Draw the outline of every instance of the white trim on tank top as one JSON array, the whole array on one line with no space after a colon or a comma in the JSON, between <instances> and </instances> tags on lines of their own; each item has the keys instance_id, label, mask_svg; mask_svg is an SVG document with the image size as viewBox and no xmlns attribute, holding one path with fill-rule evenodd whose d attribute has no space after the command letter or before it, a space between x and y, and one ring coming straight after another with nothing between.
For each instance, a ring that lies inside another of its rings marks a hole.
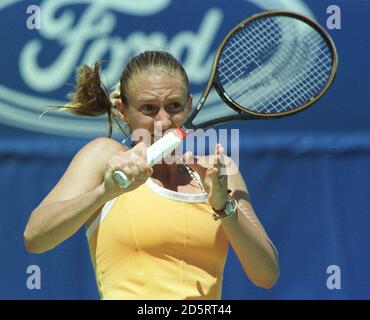
<instances>
[{"instance_id":1,"label":"white trim on tank top","mask_svg":"<svg viewBox=\"0 0 370 320\"><path fill-rule=\"evenodd\" d=\"M201 203L206 202L208 197L207 193L190 194L188 193L176 192L162 187L158 185L150 178L146 182L147 186L154 192L161 195L166 198L177 201L195 203ZM107 202L106 202L98 216L94 220L88 228L87 227L86 234L87 238L89 239L91 235L100 224L101 224L108 214L114 203L117 198L115 198Z\"/></svg>"}]
</instances>

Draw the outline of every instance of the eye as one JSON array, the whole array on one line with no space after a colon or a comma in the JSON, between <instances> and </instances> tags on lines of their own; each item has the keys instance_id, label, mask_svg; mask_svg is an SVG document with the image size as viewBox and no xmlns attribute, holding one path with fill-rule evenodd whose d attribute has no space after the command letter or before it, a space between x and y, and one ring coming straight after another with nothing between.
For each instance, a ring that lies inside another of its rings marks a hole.
<instances>
[{"instance_id":1,"label":"eye","mask_svg":"<svg viewBox=\"0 0 370 320\"><path fill-rule=\"evenodd\" d=\"M157 108L155 108L157 107L151 104L144 104L146 105L142 105L140 109L144 114L151 114L155 113Z\"/></svg>"},{"instance_id":2,"label":"eye","mask_svg":"<svg viewBox=\"0 0 370 320\"><path fill-rule=\"evenodd\" d=\"M181 104L177 102L172 102L174 103L169 104L167 107L168 112L172 113L176 113L182 111L183 109L183 108L182 104Z\"/></svg>"}]
</instances>

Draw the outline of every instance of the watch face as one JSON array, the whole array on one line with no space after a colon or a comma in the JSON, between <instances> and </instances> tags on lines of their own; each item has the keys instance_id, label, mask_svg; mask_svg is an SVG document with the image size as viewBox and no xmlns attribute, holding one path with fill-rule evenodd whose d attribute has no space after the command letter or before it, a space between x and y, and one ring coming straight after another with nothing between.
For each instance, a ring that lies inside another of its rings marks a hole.
<instances>
[{"instance_id":1,"label":"watch face","mask_svg":"<svg viewBox=\"0 0 370 320\"><path fill-rule=\"evenodd\" d=\"M235 209L235 205L234 201L230 200L226 203L225 209L226 210L224 210L227 215L232 214Z\"/></svg>"}]
</instances>

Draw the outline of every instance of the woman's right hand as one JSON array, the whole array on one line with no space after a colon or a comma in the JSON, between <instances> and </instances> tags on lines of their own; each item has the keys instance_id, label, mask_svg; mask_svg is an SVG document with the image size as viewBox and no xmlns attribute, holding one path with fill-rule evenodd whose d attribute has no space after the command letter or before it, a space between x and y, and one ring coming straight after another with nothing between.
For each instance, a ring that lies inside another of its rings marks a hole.
<instances>
[{"instance_id":1,"label":"woman's right hand","mask_svg":"<svg viewBox=\"0 0 370 320\"><path fill-rule=\"evenodd\" d=\"M106 196L112 199L113 198L125 192L129 192L141 186L153 173L153 169L147 164L147 149L144 143L140 142L131 149L127 151L122 151L115 155L108 161L105 172L104 185ZM113 179L113 172L118 170L122 171L132 183L127 188L123 189L116 185Z\"/></svg>"}]
</instances>

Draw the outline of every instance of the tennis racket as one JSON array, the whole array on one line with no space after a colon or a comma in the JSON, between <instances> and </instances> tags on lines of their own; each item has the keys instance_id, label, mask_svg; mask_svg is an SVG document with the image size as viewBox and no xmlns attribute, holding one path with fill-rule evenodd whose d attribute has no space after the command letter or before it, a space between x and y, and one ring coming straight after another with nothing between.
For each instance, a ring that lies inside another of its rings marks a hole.
<instances>
[{"instance_id":1,"label":"tennis racket","mask_svg":"<svg viewBox=\"0 0 370 320\"><path fill-rule=\"evenodd\" d=\"M174 150L188 134L189 129L204 128L231 121L255 119L274 119L295 114L307 108L320 99L332 83L336 74L338 59L337 53L334 43L326 31L318 24L309 18L297 13L273 10L261 13L253 16L243 21L233 28L226 36L216 52L209 80L196 107L183 126L169 133L151 145L147 150L147 158L149 165L153 165ZM196 118L207 98L213 87L225 104L213 111L204 113L200 120ZM112 176L119 187L125 188L131 183L122 171L115 171ZM233 114L228 114L231 107Z\"/></svg>"}]
</instances>

